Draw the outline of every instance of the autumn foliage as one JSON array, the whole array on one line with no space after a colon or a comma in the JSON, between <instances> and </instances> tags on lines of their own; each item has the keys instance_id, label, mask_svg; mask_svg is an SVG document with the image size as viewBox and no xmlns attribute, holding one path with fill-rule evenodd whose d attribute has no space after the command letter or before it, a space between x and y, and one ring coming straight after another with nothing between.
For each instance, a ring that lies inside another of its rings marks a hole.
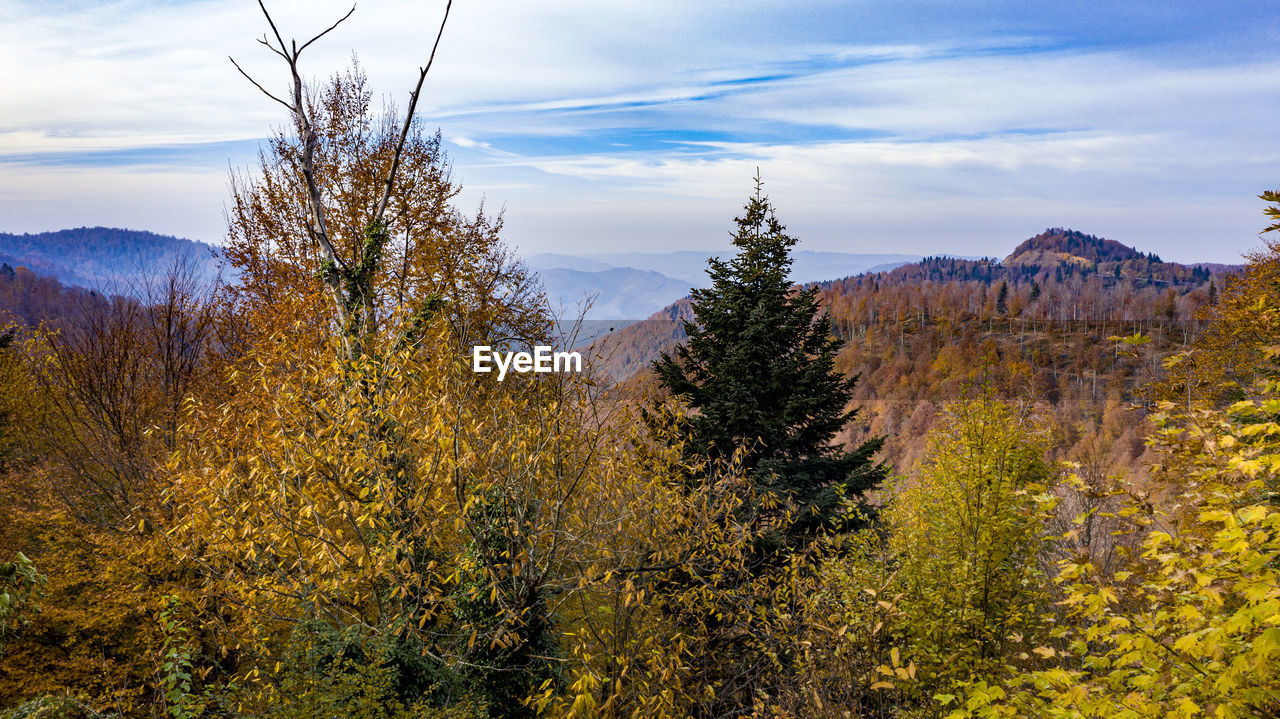
<instances>
[{"instance_id":1,"label":"autumn foliage","mask_svg":"<svg viewBox=\"0 0 1280 719\"><path fill-rule=\"evenodd\" d=\"M237 281L210 288L179 262L127 295L84 294L18 269L0 273L8 310L0 340L0 717L657 717L1274 716L1280 709L1280 513L1276 509L1280 399L1273 244L1232 281L1068 230L1047 233L1002 262L943 259L804 289L787 282L789 239L759 194L748 203L736 259L711 264L716 286L695 296L686 346L658 365L666 388L639 380L620 388L592 361L582 374L473 374L470 346L564 345L536 281L501 239L502 216L462 209L439 138L393 111L377 113L359 68L291 96L291 125L267 142L257 171L235 179L226 254ZM765 340L788 372L772 375L739 365ZM890 388L898 402L878 404L868 388Z\"/></svg>"}]
</instances>

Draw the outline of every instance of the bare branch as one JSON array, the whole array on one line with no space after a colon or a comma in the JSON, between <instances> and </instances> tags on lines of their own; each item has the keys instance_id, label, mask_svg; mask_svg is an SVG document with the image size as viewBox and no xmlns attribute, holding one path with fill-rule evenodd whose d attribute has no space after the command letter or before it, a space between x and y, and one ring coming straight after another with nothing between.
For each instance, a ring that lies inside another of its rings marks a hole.
<instances>
[{"instance_id":1,"label":"bare branch","mask_svg":"<svg viewBox=\"0 0 1280 719\"><path fill-rule=\"evenodd\" d=\"M257 1L279 45L278 52L267 40L261 42L286 61L289 66L292 83L292 103L286 102L268 92L242 69L237 65L241 73L269 97L288 108L295 121L302 144L300 161L302 174L307 188L310 220L307 224L307 232L320 248L324 283L328 287L341 323L345 328L349 321L340 269L346 265L335 252L329 237L321 190L316 179L315 154L319 139L308 113L303 83L298 67L298 59L301 51L295 39L287 44L262 0ZM354 12L354 5L352 10L307 44L329 32ZM352 354L349 342L347 354Z\"/></svg>"},{"instance_id":2,"label":"bare branch","mask_svg":"<svg viewBox=\"0 0 1280 719\"><path fill-rule=\"evenodd\" d=\"M336 28L340 24L350 17L355 12L356 6L354 3L348 13L334 23L327 29L310 39L295 51L295 56L305 49L310 45Z\"/></svg>"},{"instance_id":3,"label":"bare branch","mask_svg":"<svg viewBox=\"0 0 1280 719\"><path fill-rule=\"evenodd\" d=\"M284 42L280 33L265 6L263 0L259 0L259 5L280 45L281 54L287 52L288 48Z\"/></svg>"},{"instance_id":4,"label":"bare branch","mask_svg":"<svg viewBox=\"0 0 1280 719\"><path fill-rule=\"evenodd\" d=\"M266 96L284 106L292 112L294 108L292 105L284 101L268 91L245 71L240 67L233 57L229 56L229 60L233 63L237 70Z\"/></svg>"},{"instance_id":5,"label":"bare branch","mask_svg":"<svg viewBox=\"0 0 1280 719\"><path fill-rule=\"evenodd\" d=\"M393 187L394 180L416 109L417 104L424 81L433 63L451 8L452 0L448 0L442 21L435 40L426 66L422 68L416 86L412 93L401 133L393 155L392 163L384 183L383 193L376 207L373 220L377 222L383 219Z\"/></svg>"},{"instance_id":6,"label":"bare branch","mask_svg":"<svg viewBox=\"0 0 1280 719\"><path fill-rule=\"evenodd\" d=\"M282 58L287 62L289 61L288 56L283 53L269 42L267 37L264 34L264 37L257 40L257 42L265 47L278 56Z\"/></svg>"}]
</instances>

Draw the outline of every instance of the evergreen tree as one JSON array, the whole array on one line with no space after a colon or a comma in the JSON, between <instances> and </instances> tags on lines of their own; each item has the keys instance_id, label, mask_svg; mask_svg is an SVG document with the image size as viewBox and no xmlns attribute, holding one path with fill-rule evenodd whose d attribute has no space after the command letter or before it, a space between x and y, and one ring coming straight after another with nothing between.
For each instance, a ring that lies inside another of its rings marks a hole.
<instances>
[{"instance_id":1,"label":"evergreen tree","mask_svg":"<svg viewBox=\"0 0 1280 719\"><path fill-rule=\"evenodd\" d=\"M786 235L756 177L756 194L748 200L732 240L739 253L728 261L710 258L708 272L713 286L692 292L693 321L685 321L686 343L655 361L653 367L662 384L673 394L685 396L696 412L691 418L687 452L713 460L727 458L740 446L745 447L744 466L753 476L761 496L793 503L797 509L793 535L810 532L836 519L842 497L855 498L880 484L887 468L871 459L884 442L878 437L852 449L832 443L836 436L855 416L856 410L847 409L857 377L846 378L836 371L833 360L842 343L831 335L831 320L818 307L816 286L794 291L788 277L792 261L790 250L798 240Z\"/></svg>"}]
</instances>

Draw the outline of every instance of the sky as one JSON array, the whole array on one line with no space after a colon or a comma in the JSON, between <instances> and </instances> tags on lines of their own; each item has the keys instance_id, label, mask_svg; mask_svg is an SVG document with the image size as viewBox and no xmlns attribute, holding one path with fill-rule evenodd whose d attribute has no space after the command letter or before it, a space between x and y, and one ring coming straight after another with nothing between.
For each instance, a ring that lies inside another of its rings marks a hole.
<instances>
[{"instance_id":1,"label":"sky","mask_svg":"<svg viewBox=\"0 0 1280 719\"><path fill-rule=\"evenodd\" d=\"M1050 227L1070 227L1159 253L1165 260L1233 262L1263 243L1260 192L1280 186L1280 28L1272 2L1078 2L858 0L833 2L526 0L456 0L419 108L422 121L442 131L465 207L505 208L506 238L524 254L723 249L758 168L780 218L808 250L1004 256L1020 241ZM34 232L95 224L142 229L216 243L224 236L229 172L251 168L262 139L287 120L283 111L237 74L229 55L273 90L286 93L287 69L255 41L268 30L257 4L248 0L107 0L103 2L0 0L0 232ZM303 74L320 81L359 58L376 93L403 107L440 21L444 0L361 0L351 18L303 54ZM346 13L351 4L334 0L273 0L267 4L285 36L308 38Z\"/></svg>"}]
</instances>

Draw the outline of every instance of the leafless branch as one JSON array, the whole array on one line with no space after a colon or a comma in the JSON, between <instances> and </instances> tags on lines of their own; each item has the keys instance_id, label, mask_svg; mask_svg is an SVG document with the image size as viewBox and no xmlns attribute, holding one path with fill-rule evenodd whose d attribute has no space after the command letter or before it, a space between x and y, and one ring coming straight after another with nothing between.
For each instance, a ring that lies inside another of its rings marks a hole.
<instances>
[{"instance_id":1,"label":"leafless branch","mask_svg":"<svg viewBox=\"0 0 1280 719\"><path fill-rule=\"evenodd\" d=\"M294 107L267 90L244 70L238 64L230 55L229 59L240 73L243 76L265 95L269 98L281 104L292 112Z\"/></svg>"},{"instance_id":2,"label":"leafless branch","mask_svg":"<svg viewBox=\"0 0 1280 719\"><path fill-rule=\"evenodd\" d=\"M433 63L451 8L452 0L448 0L442 20L427 63L421 70L416 86L411 94L410 101L399 139L394 152L391 166L385 179L383 193L376 207L373 221L378 222L383 219L393 188L394 179L398 169L403 148L410 130L416 107L424 81Z\"/></svg>"},{"instance_id":3,"label":"leafless branch","mask_svg":"<svg viewBox=\"0 0 1280 719\"><path fill-rule=\"evenodd\" d=\"M265 6L263 0L259 0L259 5L280 46L281 52L287 52L287 47L283 40L281 35Z\"/></svg>"},{"instance_id":4,"label":"leafless branch","mask_svg":"<svg viewBox=\"0 0 1280 719\"><path fill-rule=\"evenodd\" d=\"M269 42L268 38L264 34L264 37L256 41L265 47L275 54L288 62L289 57Z\"/></svg>"},{"instance_id":5,"label":"leafless branch","mask_svg":"<svg viewBox=\"0 0 1280 719\"><path fill-rule=\"evenodd\" d=\"M328 28L304 43L302 47L297 49L295 53L299 53L307 47L333 30L340 24L349 18L355 12L356 6L354 3L350 10L341 18L334 23Z\"/></svg>"}]
</instances>

